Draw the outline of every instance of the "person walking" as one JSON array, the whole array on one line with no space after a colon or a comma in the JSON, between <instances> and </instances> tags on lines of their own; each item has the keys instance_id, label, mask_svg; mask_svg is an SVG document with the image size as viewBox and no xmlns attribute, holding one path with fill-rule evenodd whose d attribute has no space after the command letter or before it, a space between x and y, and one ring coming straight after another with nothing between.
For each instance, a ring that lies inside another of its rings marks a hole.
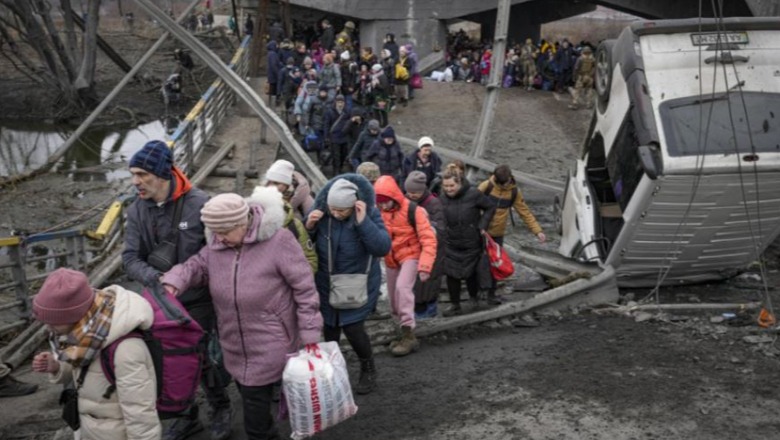
<instances>
[{"instance_id":1,"label":"person walking","mask_svg":"<svg viewBox=\"0 0 780 440\"><path fill-rule=\"evenodd\" d=\"M319 300L309 265L296 239L290 231L282 227L285 212L277 206L266 210L255 204L251 205L238 194L219 194L205 204L200 212L203 223L212 231L207 245L196 254L164 275L161 283L174 295L198 286L208 285L214 302L226 367L235 380L243 402L244 426L248 440L279 439L272 412L273 385L281 380L288 355L296 352L305 345L318 343L323 320L319 312Z\"/></svg>"},{"instance_id":2,"label":"person walking","mask_svg":"<svg viewBox=\"0 0 780 440\"><path fill-rule=\"evenodd\" d=\"M400 337L390 344L392 354L396 356L404 356L418 349L419 343L414 334L414 329L416 324L414 311L415 305L414 286L418 276L423 283L429 280L432 272L437 250L437 239L424 208L420 207L406 199L392 176L381 176L375 184L377 205L381 211L382 219L392 240L391 250L385 257L385 264L387 268L387 287L393 316L400 324Z\"/></svg>"},{"instance_id":3,"label":"person walking","mask_svg":"<svg viewBox=\"0 0 780 440\"><path fill-rule=\"evenodd\" d=\"M433 151L434 145L433 139L427 136L423 136L418 141L418 148L404 158L402 167L403 171L403 179L407 178L412 171L420 171L424 173L426 177L426 185L430 184L441 170L443 162L436 152Z\"/></svg>"},{"instance_id":4,"label":"person walking","mask_svg":"<svg viewBox=\"0 0 780 440\"><path fill-rule=\"evenodd\" d=\"M345 98L342 94L336 96L333 105L328 108L325 114L324 126L326 130L326 136L332 155L332 177L341 173L341 169L348 156L349 150L349 135L347 131L351 123L350 112L347 108Z\"/></svg>"},{"instance_id":5,"label":"person walking","mask_svg":"<svg viewBox=\"0 0 780 440\"><path fill-rule=\"evenodd\" d=\"M309 182L301 173L295 170L294 164L284 159L281 159L274 162L269 168L261 180L261 186L275 186L282 195L285 201L290 204L295 218L302 220L306 214L310 211L314 203Z\"/></svg>"},{"instance_id":6,"label":"person walking","mask_svg":"<svg viewBox=\"0 0 780 440\"><path fill-rule=\"evenodd\" d=\"M205 244L204 227L200 218L200 211L208 199L208 195L200 189L194 188L188 178L174 165L171 150L163 141L156 140L149 142L130 159L129 166L132 182L138 193L137 199L128 207L122 256L124 272L132 279L146 286L155 284L168 269L197 253ZM213 359L205 363L201 384L210 408L211 422L210 428L212 439L225 439L229 437L232 415L230 400L225 388L230 380L220 360ZM179 299L185 308L206 332L204 343L206 347L218 347L215 315L210 293L206 286L183 291ZM196 403L188 413L177 419L165 429L163 440L180 440L204 429L198 417L199 410Z\"/></svg>"},{"instance_id":7,"label":"person walking","mask_svg":"<svg viewBox=\"0 0 780 440\"><path fill-rule=\"evenodd\" d=\"M305 225L314 242L319 264L315 279L320 298L320 308L324 322L324 337L326 341L339 341L342 331L360 360L360 376L355 390L359 394L368 394L377 387L377 373L370 339L365 329L365 321L374 308L380 295L381 277L379 259L390 251L391 240L376 206L374 189L368 180L357 174L343 174L330 180L320 192L315 200L315 208L308 215ZM347 309L331 306L331 287L334 274L367 274L366 292L367 300L361 307Z\"/></svg>"},{"instance_id":8,"label":"person walking","mask_svg":"<svg viewBox=\"0 0 780 440\"><path fill-rule=\"evenodd\" d=\"M416 319L432 318L438 315L438 297L441 284L440 279L443 272L442 266L445 251L444 244L444 228L443 207L441 202L428 188L426 175L420 171L412 171L405 181L406 197L427 211L430 224L433 228L437 238L437 245L436 258L428 280L423 282L419 276L414 286L415 306L415 315Z\"/></svg>"},{"instance_id":9,"label":"person walking","mask_svg":"<svg viewBox=\"0 0 780 440\"><path fill-rule=\"evenodd\" d=\"M404 156L399 144L396 138L394 130L391 126L387 126L381 133L380 139L376 139L366 155L366 160L377 164L380 169L381 175L388 175L394 177L398 183L401 179L402 167Z\"/></svg>"},{"instance_id":10,"label":"person walking","mask_svg":"<svg viewBox=\"0 0 780 440\"><path fill-rule=\"evenodd\" d=\"M540 243L544 243L547 239L539 224L525 202L510 169L507 165L498 165L490 178L482 182L478 187L479 191L486 195L495 207L496 211L487 231L496 243L503 245L507 222L511 217L511 210L514 208L530 231L536 236ZM488 293L487 302L493 305L497 305L503 302L501 298L496 295L496 281L493 277Z\"/></svg>"},{"instance_id":11,"label":"person walking","mask_svg":"<svg viewBox=\"0 0 780 440\"><path fill-rule=\"evenodd\" d=\"M585 46L582 50L582 54L575 63L574 70L574 74L576 82L573 94L573 98L569 108L573 110L578 110L583 101L587 109L592 109L594 104L593 93L594 79L596 67L596 61L594 57L590 46Z\"/></svg>"},{"instance_id":12,"label":"person walking","mask_svg":"<svg viewBox=\"0 0 780 440\"><path fill-rule=\"evenodd\" d=\"M483 237L494 215L496 208L488 199L465 179L463 173L452 163L444 172L442 178L444 225L445 256L443 263L443 270L447 277L447 286L452 307L444 312L445 316L461 315L462 311L460 303L461 281L465 280L468 292L472 302L476 306L478 302L479 282L477 266L484 252Z\"/></svg>"},{"instance_id":13,"label":"person walking","mask_svg":"<svg viewBox=\"0 0 780 440\"><path fill-rule=\"evenodd\" d=\"M115 386L110 382L104 373L101 363L101 351L138 328L145 330L151 328L154 319L153 306L141 296L114 284L101 290L91 287L85 274L61 267L50 274L33 300L32 311L34 318L48 327L54 352L47 351L35 355L32 364L33 372L48 373L52 383L73 384L77 392L79 434L81 440L159 440L163 431L157 411L157 385L153 359L143 339L134 337L125 338L116 344L114 362ZM113 385L116 390L109 396L104 395Z\"/></svg>"},{"instance_id":14,"label":"person walking","mask_svg":"<svg viewBox=\"0 0 780 440\"><path fill-rule=\"evenodd\" d=\"M351 164L355 169L363 162L367 162L367 156L371 146L379 137L381 128L378 120L372 119L368 121L365 129L360 134L351 149L348 157Z\"/></svg>"}]
</instances>

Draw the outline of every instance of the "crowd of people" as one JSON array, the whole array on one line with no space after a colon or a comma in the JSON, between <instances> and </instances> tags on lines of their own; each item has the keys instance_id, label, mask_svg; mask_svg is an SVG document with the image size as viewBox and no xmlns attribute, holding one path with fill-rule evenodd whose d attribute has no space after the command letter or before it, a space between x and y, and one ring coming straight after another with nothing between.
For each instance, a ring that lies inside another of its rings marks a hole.
<instances>
[{"instance_id":1,"label":"crowd of people","mask_svg":"<svg viewBox=\"0 0 780 440\"><path fill-rule=\"evenodd\" d=\"M559 41L544 38L536 43L529 37L523 44L514 44L507 52L500 78L502 87L520 86L529 91L536 89L561 93L571 90L573 97L571 108L578 109L582 105L591 108L593 99L592 95L593 83L596 67L594 52L595 47L588 41L581 41L575 46L566 38ZM445 70L436 74L436 79L444 81L465 81L486 84L493 68L491 45L474 42L461 30L448 37L448 62Z\"/></svg>"},{"instance_id":2,"label":"crowd of people","mask_svg":"<svg viewBox=\"0 0 780 440\"><path fill-rule=\"evenodd\" d=\"M305 177L287 160L278 160L269 167L250 197L229 193L210 196L194 186L174 164L170 148L162 141L150 141L130 158L129 167L138 196L128 208L122 259L126 274L149 289L157 289L173 296L204 333L199 345L203 353L201 389L205 392L211 439L229 439L234 408L225 388L234 381L240 393L247 439L278 439L276 421L271 409L288 356L321 341L340 341L342 332L359 359L360 375L353 388L357 394L370 394L378 385L378 370L365 323L377 310L383 286L399 333L389 346L392 356L405 356L420 348L414 331L418 320L465 313L460 301L461 280L465 280L472 303L478 305L480 288L486 289L489 304L501 303L494 281L480 282L480 275L488 274L484 240L489 235L500 241L513 208L541 242L545 237L518 190L508 166L499 166L484 183L469 182L461 161L444 165L435 153L433 138L423 136L413 154L403 157L389 127L379 132L354 173L337 174L315 195ZM205 429L200 419L198 403L192 400L164 429L155 407L158 393L175 374L157 375L152 347L132 334L154 326L161 310L143 296L119 286L94 289L83 272L62 268L50 274L33 300L33 316L49 328L53 350L40 353L33 360L33 371L49 374L52 381L74 385L78 403L75 416L83 439L184 439ZM451 304L447 310L437 310L444 276ZM110 349L114 360L112 378L108 378L103 352ZM32 392L17 382L18 391Z\"/></svg>"}]
</instances>

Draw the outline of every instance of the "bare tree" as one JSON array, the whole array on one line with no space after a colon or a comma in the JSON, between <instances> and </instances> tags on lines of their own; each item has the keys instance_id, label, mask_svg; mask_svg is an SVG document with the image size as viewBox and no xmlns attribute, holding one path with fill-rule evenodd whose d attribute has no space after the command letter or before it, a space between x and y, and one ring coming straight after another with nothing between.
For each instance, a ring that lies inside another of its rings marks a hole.
<instances>
[{"instance_id":1,"label":"bare tree","mask_svg":"<svg viewBox=\"0 0 780 440\"><path fill-rule=\"evenodd\" d=\"M0 11L13 15L13 21L0 15L0 32L12 47L18 48L9 54L2 54L15 60L14 65L28 75L57 90L66 103L83 107L93 105L96 98L94 77L95 73L100 0L88 0L86 13L87 17L84 38L83 50L79 49L76 33L75 33L70 0L60 0L64 21L65 43L60 36L60 31L52 19L50 2L46 0L0 0ZM25 55L26 51L19 49L19 43L23 43L32 48L38 61Z\"/></svg>"}]
</instances>

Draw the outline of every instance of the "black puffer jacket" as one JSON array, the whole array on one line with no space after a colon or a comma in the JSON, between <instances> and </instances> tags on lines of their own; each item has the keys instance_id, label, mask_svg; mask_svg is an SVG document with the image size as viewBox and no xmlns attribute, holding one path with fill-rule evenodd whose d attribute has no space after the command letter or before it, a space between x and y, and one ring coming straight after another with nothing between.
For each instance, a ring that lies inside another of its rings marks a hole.
<instances>
[{"instance_id":1,"label":"black puffer jacket","mask_svg":"<svg viewBox=\"0 0 780 440\"><path fill-rule=\"evenodd\" d=\"M484 251L483 240L479 230L487 230L496 208L484 194L464 180L464 184L458 193L452 198L442 192L441 200L444 214L444 238L445 244L444 273L448 276L459 279L466 279L473 273Z\"/></svg>"}]
</instances>

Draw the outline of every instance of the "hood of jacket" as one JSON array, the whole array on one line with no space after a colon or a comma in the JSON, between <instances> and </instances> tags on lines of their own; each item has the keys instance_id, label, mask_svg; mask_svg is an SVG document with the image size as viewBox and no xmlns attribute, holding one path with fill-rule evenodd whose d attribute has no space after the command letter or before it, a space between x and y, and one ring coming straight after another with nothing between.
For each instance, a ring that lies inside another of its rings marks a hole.
<instances>
[{"instance_id":1,"label":"hood of jacket","mask_svg":"<svg viewBox=\"0 0 780 440\"><path fill-rule=\"evenodd\" d=\"M255 204L262 206L266 220L269 215L274 218L278 216L278 210L282 210L282 227L292 221L293 211L285 209L285 203L282 194L274 187L263 187L257 186L254 190L252 194L247 200L250 205ZM263 234L270 232L264 229ZM271 237L269 235L266 239Z\"/></svg>"},{"instance_id":2,"label":"hood of jacket","mask_svg":"<svg viewBox=\"0 0 780 440\"><path fill-rule=\"evenodd\" d=\"M118 285L111 285L101 290L109 291L115 293L116 299L109 332L103 346L107 346L123 336L138 328L145 330L151 328L154 318L154 313L151 304L139 294L128 290Z\"/></svg>"},{"instance_id":3,"label":"hood of jacket","mask_svg":"<svg viewBox=\"0 0 780 440\"><path fill-rule=\"evenodd\" d=\"M376 194L389 197L397 203L399 207L403 205L406 199L403 193L399 187L396 181L392 176L385 175L380 177L375 183L374 186Z\"/></svg>"},{"instance_id":4,"label":"hood of jacket","mask_svg":"<svg viewBox=\"0 0 780 440\"><path fill-rule=\"evenodd\" d=\"M370 182L364 176L354 173L346 173L337 176L329 180L317 195L314 204L313 209L318 209L326 213L328 212L327 199L328 194L331 187L335 181L342 178L355 184L358 188L358 199L366 203L368 213L375 207L375 193L374 188Z\"/></svg>"},{"instance_id":5,"label":"hood of jacket","mask_svg":"<svg viewBox=\"0 0 780 440\"><path fill-rule=\"evenodd\" d=\"M174 166L172 169L172 179L173 189L171 197L171 200L176 200L183 195L190 191L193 187L191 182L183 172L178 168Z\"/></svg>"},{"instance_id":6,"label":"hood of jacket","mask_svg":"<svg viewBox=\"0 0 780 440\"><path fill-rule=\"evenodd\" d=\"M272 51L276 52L278 48L277 44L275 40L270 40L266 47L266 48L268 51Z\"/></svg>"}]
</instances>

